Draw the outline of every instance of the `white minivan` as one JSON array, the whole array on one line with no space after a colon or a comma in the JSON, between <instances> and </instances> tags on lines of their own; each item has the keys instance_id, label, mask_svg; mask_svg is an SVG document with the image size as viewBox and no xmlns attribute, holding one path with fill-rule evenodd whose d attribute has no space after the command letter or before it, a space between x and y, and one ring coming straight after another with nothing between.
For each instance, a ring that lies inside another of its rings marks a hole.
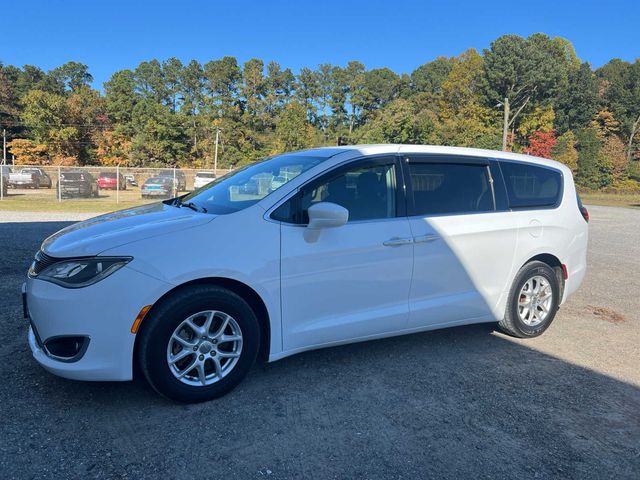
<instances>
[{"instance_id":1,"label":"white minivan","mask_svg":"<svg viewBox=\"0 0 640 480\"><path fill-rule=\"evenodd\" d=\"M284 154L241 168L192 193L162 202L103 215L65 228L45 240L30 269L24 289L24 313L30 322L29 343L35 359L51 373L79 380L130 380L137 368L158 392L177 401L196 402L219 397L239 383L257 358L273 361L310 349L471 323L496 322L504 332L517 337L536 337L549 327L560 304L579 287L585 274L589 215L578 199L570 169L555 161L504 152L434 146L370 145L315 149Z\"/></svg>"}]
</instances>

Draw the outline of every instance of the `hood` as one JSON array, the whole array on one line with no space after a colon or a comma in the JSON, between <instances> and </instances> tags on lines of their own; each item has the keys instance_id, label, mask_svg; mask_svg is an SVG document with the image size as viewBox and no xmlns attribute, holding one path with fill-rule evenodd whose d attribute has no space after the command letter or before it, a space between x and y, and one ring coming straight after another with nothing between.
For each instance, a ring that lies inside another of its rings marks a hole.
<instances>
[{"instance_id":1,"label":"hood","mask_svg":"<svg viewBox=\"0 0 640 480\"><path fill-rule=\"evenodd\" d=\"M179 208L158 203L115 212L103 215L68 226L49 237L42 243L42 250L49 256L62 258L68 257L97 255L106 250L162 234L206 224L214 219L215 215L199 213L186 208Z\"/></svg>"}]
</instances>

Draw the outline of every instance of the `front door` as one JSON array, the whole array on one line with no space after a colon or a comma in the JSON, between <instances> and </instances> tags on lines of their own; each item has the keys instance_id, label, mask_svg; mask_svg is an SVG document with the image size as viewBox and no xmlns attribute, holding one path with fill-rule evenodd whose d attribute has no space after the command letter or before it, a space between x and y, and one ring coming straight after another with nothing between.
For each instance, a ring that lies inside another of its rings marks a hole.
<instances>
[{"instance_id":1,"label":"front door","mask_svg":"<svg viewBox=\"0 0 640 480\"><path fill-rule=\"evenodd\" d=\"M281 279L283 342L284 351L374 336L404 329L408 320L408 300L413 259L413 248L411 230L396 188L399 177L395 157L379 157L356 161L338 168L306 186L282 208L292 213L290 220L281 224ZM308 220L306 213L309 206L318 202L333 202L349 210L349 223L340 227L322 229L316 241L309 241L304 234Z\"/></svg>"}]
</instances>

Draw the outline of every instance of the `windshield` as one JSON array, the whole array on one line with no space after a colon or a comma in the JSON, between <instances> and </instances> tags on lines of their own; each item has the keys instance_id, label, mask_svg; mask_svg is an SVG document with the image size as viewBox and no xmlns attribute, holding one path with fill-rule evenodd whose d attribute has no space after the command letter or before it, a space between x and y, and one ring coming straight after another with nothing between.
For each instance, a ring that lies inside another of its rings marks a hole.
<instances>
[{"instance_id":1,"label":"windshield","mask_svg":"<svg viewBox=\"0 0 640 480\"><path fill-rule=\"evenodd\" d=\"M68 172L60 175L63 180L74 180L72 181L79 180L84 180L86 175L82 172Z\"/></svg>"},{"instance_id":2,"label":"windshield","mask_svg":"<svg viewBox=\"0 0 640 480\"><path fill-rule=\"evenodd\" d=\"M244 167L234 171L195 191L181 199L180 203L191 203L201 208L208 213L219 214L228 214L244 209L256 203L297 176L327 159L331 155L321 156L314 156L297 153L276 156Z\"/></svg>"},{"instance_id":3,"label":"windshield","mask_svg":"<svg viewBox=\"0 0 640 480\"><path fill-rule=\"evenodd\" d=\"M168 184L172 182L172 179L167 177L152 177L145 182L145 184Z\"/></svg>"}]
</instances>

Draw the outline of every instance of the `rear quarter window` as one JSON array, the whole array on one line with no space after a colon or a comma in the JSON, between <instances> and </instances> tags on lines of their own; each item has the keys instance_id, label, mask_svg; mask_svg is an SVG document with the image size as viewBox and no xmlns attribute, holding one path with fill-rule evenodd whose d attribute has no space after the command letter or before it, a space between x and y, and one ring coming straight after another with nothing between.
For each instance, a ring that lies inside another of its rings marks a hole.
<instances>
[{"instance_id":1,"label":"rear quarter window","mask_svg":"<svg viewBox=\"0 0 640 480\"><path fill-rule=\"evenodd\" d=\"M559 204L562 192L563 181L561 172L553 168L524 163L500 161L500 165L503 175L507 192L510 208L526 208L553 207Z\"/></svg>"}]
</instances>

